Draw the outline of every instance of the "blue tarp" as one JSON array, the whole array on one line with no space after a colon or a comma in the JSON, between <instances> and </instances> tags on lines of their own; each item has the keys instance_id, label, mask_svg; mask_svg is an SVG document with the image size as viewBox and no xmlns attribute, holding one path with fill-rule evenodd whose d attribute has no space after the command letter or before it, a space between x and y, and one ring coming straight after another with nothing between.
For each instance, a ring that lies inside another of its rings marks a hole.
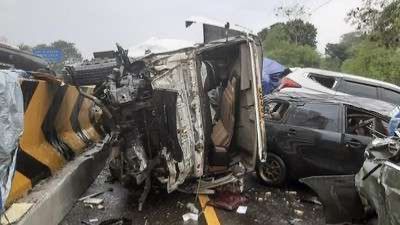
<instances>
[{"instance_id":1,"label":"blue tarp","mask_svg":"<svg viewBox=\"0 0 400 225\"><path fill-rule=\"evenodd\" d=\"M280 82L281 79L283 75L282 72L286 69L284 66L277 62L273 60L264 57L263 62L262 80L263 94L265 95L270 93L279 86Z\"/></svg>"},{"instance_id":2,"label":"blue tarp","mask_svg":"<svg viewBox=\"0 0 400 225\"><path fill-rule=\"evenodd\" d=\"M389 134L389 136L395 136L395 131L399 128L400 124L400 112L397 112L391 119L388 126Z\"/></svg>"},{"instance_id":3,"label":"blue tarp","mask_svg":"<svg viewBox=\"0 0 400 225\"><path fill-rule=\"evenodd\" d=\"M19 138L22 134L23 128L24 105L23 96L19 81L19 73L8 70L0 70L0 133L2 134L0 137L0 213L3 213L5 203L11 188L11 185L15 170L16 157L18 149Z\"/></svg>"}]
</instances>

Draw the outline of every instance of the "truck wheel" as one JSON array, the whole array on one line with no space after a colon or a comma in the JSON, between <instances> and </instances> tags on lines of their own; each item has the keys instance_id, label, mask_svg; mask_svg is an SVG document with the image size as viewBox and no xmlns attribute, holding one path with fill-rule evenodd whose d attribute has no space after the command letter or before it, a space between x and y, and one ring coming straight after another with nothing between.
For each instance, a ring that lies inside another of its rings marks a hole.
<instances>
[{"instance_id":1,"label":"truck wheel","mask_svg":"<svg viewBox=\"0 0 400 225\"><path fill-rule=\"evenodd\" d=\"M271 186L282 186L286 181L287 175L287 171L286 166L282 159L280 157L273 153L268 153L267 155L267 159L265 163L258 163L256 171L257 175L264 184Z\"/></svg>"}]
</instances>

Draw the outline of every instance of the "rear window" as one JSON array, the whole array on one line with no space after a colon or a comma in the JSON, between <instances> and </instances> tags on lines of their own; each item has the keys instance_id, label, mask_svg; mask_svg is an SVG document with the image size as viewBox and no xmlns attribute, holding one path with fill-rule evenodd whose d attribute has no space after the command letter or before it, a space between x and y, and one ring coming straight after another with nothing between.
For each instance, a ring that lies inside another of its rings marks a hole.
<instances>
[{"instance_id":1,"label":"rear window","mask_svg":"<svg viewBox=\"0 0 400 225\"><path fill-rule=\"evenodd\" d=\"M338 89L339 91L352 95L369 98L378 99L377 92L377 87L370 85L360 83L346 80L343 80L342 84L341 85Z\"/></svg>"},{"instance_id":2,"label":"rear window","mask_svg":"<svg viewBox=\"0 0 400 225\"><path fill-rule=\"evenodd\" d=\"M383 101L389 102L395 104L400 105L400 93L387 89L383 88L381 88L381 97Z\"/></svg>"},{"instance_id":3,"label":"rear window","mask_svg":"<svg viewBox=\"0 0 400 225\"><path fill-rule=\"evenodd\" d=\"M325 130L334 131L339 131L339 105L333 104L308 103L303 106L297 106L295 110L291 114L289 118L287 123L291 125L298 126L302 126L310 128Z\"/></svg>"},{"instance_id":4,"label":"rear window","mask_svg":"<svg viewBox=\"0 0 400 225\"><path fill-rule=\"evenodd\" d=\"M317 74L310 74L309 77L311 79L318 83L327 88L333 88L334 85L336 80L332 77L329 77Z\"/></svg>"}]
</instances>

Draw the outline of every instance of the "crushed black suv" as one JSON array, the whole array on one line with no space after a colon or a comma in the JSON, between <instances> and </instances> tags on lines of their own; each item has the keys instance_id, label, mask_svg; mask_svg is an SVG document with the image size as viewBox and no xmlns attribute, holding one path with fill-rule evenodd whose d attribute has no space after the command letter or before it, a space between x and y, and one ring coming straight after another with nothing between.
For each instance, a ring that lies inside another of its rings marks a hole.
<instances>
[{"instance_id":1,"label":"crushed black suv","mask_svg":"<svg viewBox=\"0 0 400 225\"><path fill-rule=\"evenodd\" d=\"M374 137L384 137L387 133L387 128L390 117L396 106L382 101L350 96L315 95L300 93L276 93L265 97L265 122L267 137L267 143L268 155L266 163L260 163L257 169L257 174L265 184L278 186L284 184L288 178L295 179L312 176L323 175L340 175L357 173L364 161L364 150Z\"/></svg>"}]
</instances>

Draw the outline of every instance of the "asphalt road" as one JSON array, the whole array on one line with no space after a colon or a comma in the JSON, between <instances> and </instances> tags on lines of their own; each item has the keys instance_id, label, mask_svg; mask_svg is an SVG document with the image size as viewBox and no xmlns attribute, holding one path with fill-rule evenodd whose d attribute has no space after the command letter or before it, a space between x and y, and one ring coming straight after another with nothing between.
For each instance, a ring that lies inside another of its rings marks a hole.
<instances>
[{"instance_id":1,"label":"asphalt road","mask_svg":"<svg viewBox=\"0 0 400 225\"><path fill-rule=\"evenodd\" d=\"M140 192L130 191L123 187L118 183L107 183L106 181L109 174L107 169L104 169L95 181L83 196L113 187L113 192L106 192L98 197L104 199L104 209L91 208L86 206L81 202L77 202L73 208L61 223L61 225L74 225L89 224L98 225L107 220L117 218L125 218L130 221L125 224L157 225L158 224L207 224L206 219L210 217L210 211L215 212L214 223L234 225L244 224L248 225L253 224L290 225L320 225L325 224L323 214L322 206L314 203L304 202L303 200L315 196L306 187L297 184L281 189L268 187L261 185L255 175L248 175L246 190L244 194L248 197L249 201L244 205L248 207L246 214L239 214L234 212L211 208L207 212L202 214L197 222L191 221L183 222L182 215L190 211L184 206L188 203L195 203L198 209L201 209L199 199L195 199L195 195L174 192L170 194L165 193L162 191L154 190L150 193L142 212L138 212L138 207L137 200ZM88 222L91 220L95 222Z\"/></svg>"}]
</instances>

